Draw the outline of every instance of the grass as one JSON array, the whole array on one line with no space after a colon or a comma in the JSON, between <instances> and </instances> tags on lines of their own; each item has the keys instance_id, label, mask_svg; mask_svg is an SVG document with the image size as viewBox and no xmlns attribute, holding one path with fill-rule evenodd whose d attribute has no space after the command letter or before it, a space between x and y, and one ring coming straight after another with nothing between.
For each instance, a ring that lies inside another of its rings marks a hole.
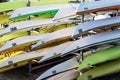
<instances>
[{"instance_id":1,"label":"grass","mask_svg":"<svg viewBox=\"0 0 120 80\"><path fill-rule=\"evenodd\" d=\"M26 7L27 1L16 1L14 2L6 2L0 3L0 12L2 12L12 10L18 9L16 8Z\"/></svg>"},{"instance_id":2,"label":"grass","mask_svg":"<svg viewBox=\"0 0 120 80\"><path fill-rule=\"evenodd\" d=\"M120 58L120 46L115 46L117 47L113 47L99 52L89 56L85 58L81 64L79 65L78 70L81 70L85 68L99 63L107 61L112 60L119 58Z\"/></svg>"},{"instance_id":3,"label":"grass","mask_svg":"<svg viewBox=\"0 0 120 80\"><path fill-rule=\"evenodd\" d=\"M9 11L10 10L14 10L18 8L25 7L27 6L27 0L19 0L21 1L8 2L6 2L0 3L0 12ZM31 6L34 6L46 4L57 4L60 3L58 4L63 3L68 3L68 0L40 0L40 2L31 2Z\"/></svg>"},{"instance_id":4,"label":"grass","mask_svg":"<svg viewBox=\"0 0 120 80\"><path fill-rule=\"evenodd\" d=\"M6 2L0 3L0 12L6 12L4 11L14 10L18 8L25 7L27 6L27 0L17 0L19 1L10 2ZM43 5L48 4L60 4L67 3L70 1L68 0L41 0L38 2L31 2L31 6ZM89 0L86 0L87 3ZM71 0L74 1L76 0Z\"/></svg>"},{"instance_id":5,"label":"grass","mask_svg":"<svg viewBox=\"0 0 120 80\"><path fill-rule=\"evenodd\" d=\"M26 7L27 3L27 0L17 0L19 1L10 2L6 2L0 3L0 12L3 12L12 10L16 10L17 8ZM40 2L31 2L31 6L34 6L48 4L58 4L67 3L70 1L68 0L40 0ZM37 15L42 15L40 16L47 14L51 15L55 15L56 14L58 10L52 10L54 11L49 11L45 12L47 11L39 13L38 11L38 13L30 14L25 15L13 18L10 19L15 21L14 22L16 22L16 18L19 22L18 18L19 19L23 18L21 19L28 17L26 16ZM10 14L7 18L7 15L6 17L4 16L5 19L1 20L1 17L2 18L4 17L0 16L0 21L1 21L0 24L9 23L10 23L14 21L10 21L9 18ZM90 0L85 0L88 1ZM74 1L76 0L72 0Z\"/></svg>"},{"instance_id":6,"label":"grass","mask_svg":"<svg viewBox=\"0 0 120 80\"><path fill-rule=\"evenodd\" d=\"M68 3L70 1L68 0L40 0L39 5L48 4L59 4L62 3L60 4L64 3ZM30 3L33 5L39 4L37 3Z\"/></svg>"}]
</instances>

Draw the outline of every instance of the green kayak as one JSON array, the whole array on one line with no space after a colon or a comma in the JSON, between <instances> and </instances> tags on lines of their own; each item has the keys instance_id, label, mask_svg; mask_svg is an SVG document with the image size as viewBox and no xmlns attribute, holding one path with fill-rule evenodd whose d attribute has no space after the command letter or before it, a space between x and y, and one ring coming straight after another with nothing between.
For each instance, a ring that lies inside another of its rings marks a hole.
<instances>
[{"instance_id":1,"label":"green kayak","mask_svg":"<svg viewBox=\"0 0 120 80\"><path fill-rule=\"evenodd\" d=\"M120 59L106 63L100 65L95 68L88 71L84 73L80 76L79 77L77 80L90 80L103 76L115 73L120 72Z\"/></svg>"},{"instance_id":2,"label":"green kayak","mask_svg":"<svg viewBox=\"0 0 120 80\"><path fill-rule=\"evenodd\" d=\"M90 66L101 63L112 60L120 58L120 46L114 46L116 47L112 47L102 51L96 53L89 56L85 58L81 64L79 65L78 70L81 70Z\"/></svg>"}]
</instances>

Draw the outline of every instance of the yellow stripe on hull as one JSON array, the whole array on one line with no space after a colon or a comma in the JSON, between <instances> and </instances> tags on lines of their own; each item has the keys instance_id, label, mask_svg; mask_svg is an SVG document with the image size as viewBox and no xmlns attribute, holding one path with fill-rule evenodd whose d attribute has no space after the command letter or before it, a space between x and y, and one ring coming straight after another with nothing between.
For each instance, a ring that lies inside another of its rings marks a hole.
<instances>
[{"instance_id":1,"label":"yellow stripe on hull","mask_svg":"<svg viewBox=\"0 0 120 80\"><path fill-rule=\"evenodd\" d=\"M28 32L16 32L18 33L14 33L2 36L1 38L0 36L0 43L5 43L5 42L19 37L26 36L28 35ZM40 34L38 32L34 31L33 32L32 30L31 35Z\"/></svg>"},{"instance_id":2,"label":"yellow stripe on hull","mask_svg":"<svg viewBox=\"0 0 120 80\"><path fill-rule=\"evenodd\" d=\"M10 15L0 15L0 24L11 24L17 22L29 20L26 18L22 18L14 20L9 20ZM43 15L39 17L31 17L31 20L40 20L46 18L53 18L55 16L53 15Z\"/></svg>"},{"instance_id":3,"label":"yellow stripe on hull","mask_svg":"<svg viewBox=\"0 0 120 80\"><path fill-rule=\"evenodd\" d=\"M12 55L6 57L4 56L2 57L4 58L0 60L0 64L7 60L8 59L16 56L24 53L23 51L19 51L15 53L14 52L10 54ZM0 56L1 56L1 55L0 54Z\"/></svg>"},{"instance_id":4,"label":"yellow stripe on hull","mask_svg":"<svg viewBox=\"0 0 120 80\"><path fill-rule=\"evenodd\" d=\"M6 35L5 35L1 37L0 38L0 43L3 43L12 39L23 36L27 36L28 34L28 32L16 32L18 33L13 33ZM40 32L40 34L49 33L47 32L52 32L62 29L74 26L77 24L74 23L72 23L70 24L65 25L67 24L61 24L63 25L56 26L50 29L50 28L48 29L44 28L46 29L41 29ZM38 34L39 34L39 32L33 31L32 30L31 35Z\"/></svg>"},{"instance_id":5,"label":"yellow stripe on hull","mask_svg":"<svg viewBox=\"0 0 120 80\"><path fill-rule=\"evenodd\" d=\"M7 66L6 66L2 68L0 68L0 73L13 69L23 66L27 65L29 62L31 60L31 61L35 59L41 59L41 57L36 58L32 59L24 61L17 63ZM32 62L32 64L35 64L35 62Z\"/></svg>"}]
</instances>

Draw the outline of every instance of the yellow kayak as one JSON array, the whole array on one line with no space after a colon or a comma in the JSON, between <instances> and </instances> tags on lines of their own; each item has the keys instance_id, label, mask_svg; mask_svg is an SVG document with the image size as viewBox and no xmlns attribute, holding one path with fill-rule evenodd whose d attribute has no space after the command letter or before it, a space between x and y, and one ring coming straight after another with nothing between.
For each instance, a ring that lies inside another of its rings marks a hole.
<instances>
[{"instance_id":1,"label":"yellow kayak","mask_svg":"<svg viewBox=\"0 0 120 80\"><path fill-rule=\"evenodd\" d=\"M13 57L24 53L24 51L17 51L19 52L15 52L9 53L5 55L0 55L0 64L4 62L6 60Z\"/></svg>"}]
</instances>

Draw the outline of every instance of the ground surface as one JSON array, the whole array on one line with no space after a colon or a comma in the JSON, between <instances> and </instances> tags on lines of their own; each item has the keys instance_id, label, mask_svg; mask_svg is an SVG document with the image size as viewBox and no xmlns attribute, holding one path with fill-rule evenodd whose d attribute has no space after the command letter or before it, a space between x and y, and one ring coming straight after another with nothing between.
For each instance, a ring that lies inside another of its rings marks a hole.
<instances>
[{"instance_id":1,"label":"ground surface","mask_svg":"<svg viewBox=\"0 0 120 80\"><path fill-rule=\"evenodd\" d=\"M41 74L43 70L37 70L33 72L35 74L29 75L27 74L25 68L17 68L19 69L15 69L4 73L0 73L0 80L34 80ZM97 79L93 79L96 80L120 80L120 73L112 75L111 75L104 77L99 78Z\"/></svg>"},{"instance_id":2,"label":"ground surface","mask_svg":"<svg viewBox=\"0 0 120 80\"><path fill-rule=\"evenodd\" d=\"M48 68L46 67L42 69L40 69L33 71L31 75L29 73L28 75L27 68L26 67L23 67L15 69L2 73L0 73L0 80L34 80L42 73Z\"/></svg>"}]
</instances>

